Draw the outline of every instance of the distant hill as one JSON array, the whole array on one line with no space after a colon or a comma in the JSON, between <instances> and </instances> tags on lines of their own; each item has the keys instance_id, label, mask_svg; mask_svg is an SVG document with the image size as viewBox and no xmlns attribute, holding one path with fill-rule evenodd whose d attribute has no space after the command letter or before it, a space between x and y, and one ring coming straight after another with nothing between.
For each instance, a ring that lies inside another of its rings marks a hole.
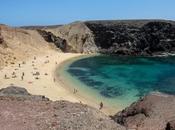
<instances>
[{"instance_id":1,"label":"distant hill","mask_svg":"<svg viewBox=\"0 0 175 130\"><path fill-rule=\"evenodd\" d=\"M49 25L47 26L20 26L20 28L27 29L35 30L38 29L46 29L51 28L49 29L56 28L64 25Z\"/></svg>"}]
</instances>

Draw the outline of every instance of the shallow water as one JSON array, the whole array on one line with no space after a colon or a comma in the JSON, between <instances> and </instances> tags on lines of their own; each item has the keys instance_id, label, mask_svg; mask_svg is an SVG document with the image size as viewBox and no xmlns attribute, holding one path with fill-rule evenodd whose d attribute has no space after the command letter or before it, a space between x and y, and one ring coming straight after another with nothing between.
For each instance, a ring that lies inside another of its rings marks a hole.
<instances>
[{"instance_id":1,"label":"shallow water","mask_svg":"<svg viewBox=\"0 0 175 130\"><path fill-rule=\"evenodd\" d=\"M157 91L166 93L171 94L175 94L175 57L149 57L151 58L145 57L127 57L105 56L96 56L92 57L89 57L71 61L65 65L63 73L67 73L72 84L77 87L77 89L84 93L85 95L97 100L98 102L103 101L109 104L109 105L118 106L122 109L146 94L150 92Z\"/></svg>"}]
</instances>

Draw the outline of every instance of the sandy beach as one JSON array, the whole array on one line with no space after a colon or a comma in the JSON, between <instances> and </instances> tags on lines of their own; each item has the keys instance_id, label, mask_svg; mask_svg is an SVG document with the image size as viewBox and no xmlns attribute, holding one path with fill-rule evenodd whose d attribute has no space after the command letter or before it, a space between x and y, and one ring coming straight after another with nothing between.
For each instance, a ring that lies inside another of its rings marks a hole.
<instances>
[{"instance_id":1,"label":"sandy beach","mask_svg":"<svg viewBox=\"0 0 175 130\"><path fill-rule=\"evenodd\" d=\"M59 100L67 100L73 102L80 102L86 104L87 104L98 109L100 105L83 97L78 94L73 94L73 90L67 89L65 82L61 79L63 78L56 77L55 72L56 68L57 68L64 62L72 58L74 58L82 55L83 54L65 53L60 53L56 51L52 50L49 51L43 55L39 56L33 56L24 60L18 61L17 63L9 65L0 70L0 89L3 88L7 87L11 85L22 87L26 88L29 92L29 93L37 95L43 95L54 101ZM111 110L104 106L104 109L101 110L106 114L110 114L114 113L114 110Z\"/></svg>"},{"instance_id":2,"label":"sandy beach","mask_svg":"<svg viewBox=\"0 0 175 130\"><path fill-rule=\"evenodd\" d=\"M3 68L0 72L0 88L3 88L12 85L23 87L27 89L31 94L42 95L43 95L54 101L57 100L67 100L75 102L77 99L69 94L69 92L65 89L58 83L54 80L55 77L54 72L56 67L61 63L66 60L80 55L81 54L73 54L69 53L63 54L65 53L59 53L55 51L48 51L45 55L41 56L33 56L33 57L23 61L20 61L16 63Z\"/></svg>"}]
</instances>

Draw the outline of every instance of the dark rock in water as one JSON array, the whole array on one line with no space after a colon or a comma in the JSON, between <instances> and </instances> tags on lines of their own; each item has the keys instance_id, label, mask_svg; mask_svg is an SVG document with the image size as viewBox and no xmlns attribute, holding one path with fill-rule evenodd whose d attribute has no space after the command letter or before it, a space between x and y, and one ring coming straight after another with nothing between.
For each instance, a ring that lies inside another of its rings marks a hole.
<instances>
[{"instance_id":1,"label":"dark rock in water","mask_svg":"<svg viewBox=\"0 0 175 130\"><path fill-rule=\"evenodd\" d=\"M39 100L35 100L35 98L27 98L25 97L37 96L29 94L25 89L17 87L9 87L1 90L0 91L0 125L2 130L126 130L126 128L116 123L107 116L105 115L101 112L93 108L83 104L77 103L73 103L66 101L61 101ZM20 96L20 101L19 98L19 94Z\"/></svg>"},{"instance_id":2,"label":"dark rock in water","mask_svg":"<svg viewBox=\"0 0 175 130\"><path fill-rule=\"evenodd\" d=\"M163 94L161 93L153 93L149 95L144 97L144 98L139 100L139 101L134 103L130 106L122 111L118 113L114 116L112 118L118 123L122 125L127 127L128 129L147 130L172 130L173 127L174 129L175 111L175 96Z\"/></svg>"}]
</instances>

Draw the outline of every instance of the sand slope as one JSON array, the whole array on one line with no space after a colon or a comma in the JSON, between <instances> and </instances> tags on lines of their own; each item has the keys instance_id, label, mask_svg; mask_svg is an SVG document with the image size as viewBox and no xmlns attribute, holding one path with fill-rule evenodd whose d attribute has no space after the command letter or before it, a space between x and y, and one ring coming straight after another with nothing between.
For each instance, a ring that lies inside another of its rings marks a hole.
<instances>
[{"instance_id":1,"label":"sand slope","mask_svg":"<svg viewBox=\"0 0 175 130\"><path fill-rule=\"evenodd\" d=\"M25 59L31 56L37 55L38 54L42 54L46 51L55 47L52 47L52 44L47 43L39 33L35 30L28 30L17 28L12 28L8 26L4 25L0 25L0 68L4 66L7 66L14 63L15 62L25 58Z\"/></svg>"}]
</instances>

